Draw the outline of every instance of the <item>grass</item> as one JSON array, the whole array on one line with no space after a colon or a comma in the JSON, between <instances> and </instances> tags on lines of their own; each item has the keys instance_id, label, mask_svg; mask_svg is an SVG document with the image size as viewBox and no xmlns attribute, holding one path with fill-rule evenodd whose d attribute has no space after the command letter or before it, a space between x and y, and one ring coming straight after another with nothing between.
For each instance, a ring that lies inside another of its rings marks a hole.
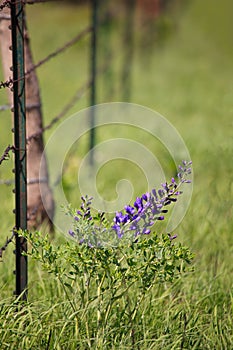
<instances>
[{"instance_id":1,"label":"grass","mask_svg":"<svg viewBox=\"0 0 233 350\"><path fill-rule=\"evenodd\" d=\"M232 218L232 126L233 114L232 101L233 87L231 31L233 26L230 17L232 3L226 0L219 6L216 0L206 1L204 6L200 0L189 2L181 13L174 13L176 28L162 45L143 53L137 45L132 66L132 102L150 107L165 116L181 134L190 152L194 167L194 188L192 200L187 214L177 230L179 237L195 254L195 271L180 280L173 286L154 288L152 300L142 305L135 348L150 349L231 349L233 341L232 328L233 303L232 284L233 223ZM11 297L14 286L12 247L9 247L1 263L0 341L2 349L66 349L87 349L89 345L82 332L78 336L75 321L71 316L68 303L56 280L44 275L36 264L29 262L29 302L22 313L16 313ZM88 77L87 44L86 40L38 70L41 87L45 124L55 116L73 93ZM28 18L34 56L36 62L68 39L87 24L89 14L86 8L55 6L42 4L28 7ZM105 196L114 196L115 183L123 176L129 177L135 187L135 194L145 191L145 180L139 169L130 164L128 176L122 160L113 167L107 165L99 175L99 187ZM153 150L165 168L169 178L173 171L168 153L162 146L139 131L117 129L117 136L128 137L138 140ZM1 186L1 244L9 234L15 218L11 212L13 205L12 187ZM74 201L79 194L73 190L76 167L87 150L85 136L77 152L72 150L65 175L66 191L69 201ZM111 339L111 344L104 344L102 349L132 349L130 334L123 333L120 340L113 328L109 328L102 340ZM11 113L1 111L1 152L11 140ZM118 38L114 47L115 54L119 54L113 63L114 69L112 73L114 84L118 89L111 100L116 101L120 99L119 80L121 57L121 49ZM12 163L8 161L0 167L0 179L11 178ZM109 129L96 134L100 141L116 135L116 129ZM100 101L104 101L106 80L100 79L98 92ZM73 108L71 113L88 105L88 94ZM5 94L1 91L0 104L7 102ZM51 133L45 135L46 141Z\"/></svg>"}]
</instances>

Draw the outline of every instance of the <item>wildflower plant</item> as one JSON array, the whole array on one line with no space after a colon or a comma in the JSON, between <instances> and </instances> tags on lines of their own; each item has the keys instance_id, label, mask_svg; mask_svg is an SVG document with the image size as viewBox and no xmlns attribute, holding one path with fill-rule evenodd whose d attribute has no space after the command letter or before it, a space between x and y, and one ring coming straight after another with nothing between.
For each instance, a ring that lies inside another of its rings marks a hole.
<instances>
[{"instance_id":1,"label":"wildflower plant","mask_svg":"<svg viewBox=\"0 0 233 350\"><path fill-rule=\"evenodd\" d=\"M91 207L91 198L87 196L82 197L82 203L79 210L68 207L67 214L73 217L73 226L69 233L71 239L60 245L53 245L47 236L43 236L38 232L21 232L20 234L27 238L32 248L28 255L41 263L42 267L59 281L64 291L64 297L68 301L70 308L68 315L69 319L75 319L75 330L87 339L87 348L111 348L112 334L112 328L119 338L129 333L132 344L140 340L140 325L142 321L146 324L145 306L150 311L148 304L152 303L159 286L164 286L172 283L185 272L193 257L189 249L174 241L177 235L159 234L154 232L154 226L157 220L163 221L170 205L175 202L182 193L181 186L190 182L188 178L191 171L191 162L183 162L176 180L172 178L170 183L164 183L158 191L154 190L137 198L133 205L126 205L123 211L116 213L112 221L108 220L103 213L95 213ZM147 315L149 319L152 315Z\"/></svg>"},{"instance_id":2,"label":"wildflower plant","mask_svg":"<svg viewBox=\"0 0 233 350\"><path fill-rule=\"evenodd\" d=\"M157 190L153 188L151 192L144 193L141 197L137 197L133 205L126 205L122 211L116 212L112 223L107 221L105 217L105 213L98 213L94 216L91 212L91 205L92 197L84 196L81 197L82 203L79 210L75 210L68 206L67 212L73 219L73 228L69 230L69 235L80 244L85 243L91 247L95 246L99 247L103 245L119 245L122 241L131 240L135 243L140 235L147 235L151 233L151 229L155 225L156 221L160 221L164 220L164 216L168 211L167 207L178 200L178 196L182 194L180 188L182 184L191 182L188 178L191 173L191 162L184 161L179 167L179 172L177 175L178 181L172 178L170 183L163 183L161 189ZM177 236L172 236L173 239Z\"/></svg>"}]
</instances>

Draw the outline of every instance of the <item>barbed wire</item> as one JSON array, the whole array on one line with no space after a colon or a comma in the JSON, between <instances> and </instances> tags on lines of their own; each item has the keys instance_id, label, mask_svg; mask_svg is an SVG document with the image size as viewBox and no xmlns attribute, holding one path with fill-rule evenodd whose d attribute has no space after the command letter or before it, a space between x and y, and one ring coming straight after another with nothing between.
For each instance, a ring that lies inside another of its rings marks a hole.
<instances>
[{"instance_id":1,"label":"barbed wire","mask_svg":"<svg viewBox=\"0 0 233 350\"><path fill-rule=\"evenodd\" d=\"M0 111L4 111L12 109L11 108L11 106L7 104L5 105L0 105Z\"/></svg>"},{"instance_id":2,"label":"barbed wire","mask_svg":"<svg viewBox=\"0 0 233 350\"><path fill-rule=\"evenodd\" d=\"M1 157L0 158L0 165L1 165L3 161L8 160L10 156L10 152L14 150L15 148L14 146L10 145L8 145L5 149Z\"/></svg>"},{"instance_id":3,"label":"barbed wire","mask_svg":"<svg viewBox=\"0 0 233 350\"><path fill-rule=\"evenodd\" d=\"M15 82L17 82L23 79L36 69L52 59L69 48L75 44L83 38L89 33L93 32L93 26L88 26L80 32L74 37L63 45L49 54L44 58L34 65L28 70L26 70L22 77L19 77L16 81L11 77L7 80L0 82L0 88L12 88ZM82 87L78 89L68 102L63 108L60 113L53 118L49 124L44 127L38 132L30 136L26 139L27 143L41 135L47 130L51 129L55 124L61 120L74 105L85 93L91 86L93 82L90 78ZM11 7L11 4L16 4L18 3L31 5L31 4L51 2L60 0L19 0L14 2L13 0L5 0L0 6L0 11L7 7ZM13 145L8 145L5 149L0 159L0 166L4 160L8 160L10 156L10 152L14 152L15 148ZM3 252L7 249L8 245L12 242L15 236L15 232L13 228L12 234L9 239L8 236L5 243L0 249L0 258L2 258ZM15 180L14 179L6 180L0 180L0 184L8 185L14 184ZM32 184L41 182L41 179L32 179L26 183L28 184ZM12 108L11 106L7 105L0 106L0 111L4 111ZM105 67L97 71L97 74L99 74L107 68ZM9 16L2 15L1 19L9 19ZM56 183L60 181L61 176L59 175L55 182ZM38 208L35 208L35 212L31 213L34 214L37 212ZM47 179L43 179L43 183L49 180Z\"/></svg>"},{"instance_id":4,"label":"barbed wire","mask_svg":"<svg viewBox=\"0 0 233 350\"><path fill-rule=\"evenodd\" d=\"M14 82L12 78L9 78L9 79L5 81L1 81L0 84L0 89L3 88L10 88L12 87Z\"/></svg>"},{"instance_id":5,"label":"barbed wire","mask_svg":"<svg viewBox=\"0 0 233 350\"><path fill-rule=\"evenodd\" d=\"M90 79L89 81L85 83L82 87L78 89L67 104L65 105L60 113L52 119L50 123L44 127L39 131L38 132L31 135L25 140L28 144L31 140L36 138L42 135L45 131L50 129L66 115L66 114L74 105L76 103L80 100L85 92L91 87L92 82ZM0 159L0 165L4 160L8 160L10 155L9 156L10 151L12 151L16 148L13 146L8 145L4 151L3 154ZM6 180L0 179L0 185L6 185L8 186L14 183L14 179L8 179ZM37 183L39 181L38 179L34 179L33 183Z\"/></svg>"},{"instance_id":6,"label":"barbed wire","mask_svg":"<svg viewBox=\"0 0 233 350\"><path fill-rule=\"evenodd\" d=\"M11 16L7 14L1 13L0 14L0 20L10 20L11 18Z\"/></svg>"},{"instance_id":7,"label":"barbed wire","mask_svg":"<svg viewBox=\"0 0 233 350\"><path fill-rule=\"evenodd\" d=\"M0 179L0 185L4 185L9 186L13 184L14 184L15 180L14 179L10 179L4 180Z\"/></svg>"},{"instance_id":8,"label":"barbed wire","mask_svg":"<svg viewBox=\"0 0 233 350\"><path fill-rule=\"evenodd\" d=\"M0 258L2 258L2 256L3 252L7 249L8 245L12 242L15 236L15 232L13 229L12 234L9 239L7 236L5 244L0 248Z\"/></svg>"},{"instance_id":9,"label":"barbed wire","mask_svg":"<svg viewBox=\"0 0 233 350\"><path fill-rule=\"evenodd\" d=\"M31 5L39 3L53 2L57 1L55 2L64 1L62 0L24 0L22 1L24 4Z\"/></svg>"},{"instance_id":10,"label":"barbed wire","mask_svg":"<svg viewBox=\"0 0 233 350\"><path fill-rule=\"evenodd\" d=\"M89 81L85 83L82 87L77 90L70 100L63 108L60 113L53 118L49 124L44 127L39 131L29 136L26 140L27 144L28 143L33 139L35 139L40 136L47 130L51 129L55 124L61 120L74 105L76 103L80 100L86 91L91 87L92 82L90 79ZM15 148L14 146L10 145L8 145L0 158L0 165L1 165L3 161L8 160L10 156L10 152L14 150ZM14 181L15 180L7 179L9 180L4 180L0 179L0 185L11 185Z\"/></svg>"},{"instance_id":11,"label":"barbed wire","mask_svg":"<svg viewBox=\"0 0 233 350\"><path fill-rule=\"evenodd\" d=\"M43 134L45 131L51 129L54 125L55 124L65 116L66 114L73 106L78 100L80 100L84 93L91 87L92 82L90 79L89 81L85 83L82 87L77 90L68 103L64 106L62 110L58 115L53 118L49 124L42 128L37 132L27 137L26 141L28 144L31 140L36 138Z\"/></svg>"},{"instance_id":12,"label":"barbed wire","mask_svg":"<svg viewBox=\"0 0 233 350\"><path fill-rule=\"evenodd\" d=\"M41 106L41 104L39 103L34 103L30 104L28 103L25 107L26 111L29 111L35 108L40 108ZM13 106L12 106L8 104L4 105L0 105L0 112L6 111L7 110L11 110L13 113Z\"/></svg>"},{"instance_id":13,"label":"barbed wire","mask_svg":"<svg viewBox=\"0 0 233 350\"><path fill-rule=\"evenodd\" d=\"M9 79L5 81L1 81L0 85L0 89L3 88L11 88L15 82L19 81L23 79L36 69L52 59L72 46L79 41L89 33L93 30L93 26L88 26L80 32L72 39L66 42L65 44L49 54L43 59L41 60L24 73L24 76L20 77L18 80L14 80L10 77Z\"/></svg>"},{"instance_id":14,"label":"barbed wire","mask_svg":"<svg viewBox=\"0 0 233 350\"><path fill-rule=\"evenodd\" d=\"M1 12L4 8L12 6L11 5L11 1L9 0L7 0L3 2L0 6L0 10Z\"/></svg>"},{"instance_id":15,"label":"barbed wire","mask_svg":"<svg viewBox=\"0 0 233 350\"><path fill-rule=\"evenodd\" d=\"M51 59L55 57L59 54L63 52L67 49L72 46L77 42L83 38L86 34L90 33L93 29L92 25L84 29L77 35L74 38L67 42L61 47L57 49L53 52L51 53L32 67L32 68L25 72L25 75L27 75L42 65L47 62Z\"/></svg>"},{"instance_id":16,"label":"barbed wire","mask_svg":"<svg viewBox=\"0 0 233 350\"><path fill-rule=\"evenodd\" d=\"M24 5L31 5L40 3L53 2L64 1L62 0L22 0L14 1L14 2L10 0L5 0L0 6L0 11L7 7L11 7L11 4L16 4L20 3Z\"/></svg>"},{"instance_id":17,"label":"barbed wire","mask_svg":"<svg viewBox=\"0 0 233 350\"><path fill-rule=\"evenodd\" d=\"M53 118L50 122L49 124L42 128L37 132L27 137L26 141L28 144L31 140L35 139L40 136L46 131L52 128L55 124L61 120L74 105L76 103L80 100L86 91L91 87L92 83L92 79L90 79L80 88L77 90L70 100L63 108L60 113ZM15 150L15 147L12 145L8 145L0 158L0 165L1 165L3 161L8 160L10 156L10 152ZM106 71L109 67L105 66L103 67L97 71L97 75L98 75ZM0 185L3 184L10 185L12 180L0 180Z\"/></svg>"}]
</instances>

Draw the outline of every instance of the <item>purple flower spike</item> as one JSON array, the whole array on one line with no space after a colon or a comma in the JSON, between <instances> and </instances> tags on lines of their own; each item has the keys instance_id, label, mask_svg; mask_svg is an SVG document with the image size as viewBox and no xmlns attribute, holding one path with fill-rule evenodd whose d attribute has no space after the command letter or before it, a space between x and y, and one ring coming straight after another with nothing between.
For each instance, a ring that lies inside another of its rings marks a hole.
<instances>
[{"instance_id":1,"label":"purple flower spike","mask_svg":"<svg viewBox=\"0 0 233 350\"><path fill-rule=\"evenodd\" d=\"M171 241L177 238L178 237L177 234L176 234L172 236L169 234L169 238Z\"/></svg>"},{"instance_id":2,"label":"purple flower spike","mask_svg":"<svg viewBox=\"0 0 233 350\"><path fill-rule=\"evenodd\" d=\"M167 206L177 201L177 197L182 194L179 187L184 183L190 183L188 176L191 172L191 161L183 161L181 166L179 166L178 180L176 181L174 177L172 178L170 183L164 182L159 190L153 189L151 190L153 191L144 193L141 197L137 197L133 205L126 205L123 211L117 212L116 213L110 230L118 239L127 238L129 234L133 237L136 237L135 243L139 235L147 235L151 233L151 229L156 222L157 221L164 221L164 216L167 212ZM69 230L69 234L77 240L81 244L86 244L90 247L92 247L100 245L100 241L98 241L98 234L109 231L109 228L101 220L101 226L97 226L91 211L91 204L92 198L87 196L83 196L80 210L77 210L76 215L72 214L74 222L75 222L73 230ZM177 235L169 236L170 240L176 239ZM87 234L89 238L85 238Z\"/></svg>"},{"instance_id":3,"label":"purple flower spike","mask_svg":"<svg viewBox=\"0 0 233 350\"><path fill-rule=\"evenodd\" d=\"M142 200L147 201L150 199L150 194L148 193L146 193L142 195Z\"/></svg>"},{"instance_id":4,"label":"purple flower spike","mask_svg":"<svg viewBox=\"0 0 233 350\"><path fill-rule=\"evenodd\" d=\"M120 240L123 236L123 233L122 232L118 232L117 235Z\"/></svg>"},{"instance_id":5,"label":"purple flower spike","mask_svg":"<svg viewBox=\"0 0 233 350\"><path fill-rule=\"evenodd\" d=\"M128 205L129 206L125 206L125 209L128 214L133 215L135 210L134 208Z\"/></svg>"},{"instance_id":6,"label":"purple flower spike","mask_svg":"<svg viewBox=\"0 0 233 350\"><path fill-rule=\"evenodd\" d=\"M152 189L152 193L156 201L157 199L158 201L157 193L155 189Z\"/></svg>"},{"instance_id":7,"label":"purple flower spike","mask_svg":"<svg viewBox=\"0 0 233 350\"><path fill-rule=\"evenodd\" d=\"M151 230L149 229L145 229L147 228L143 229L142 234L150 234L151 232Z\"/></svg>"},{"instance_id":8,"label":"purple flower spike","mask_svg":"<svg viewBox=\"0 0 233 350\"><path fill-rule=\"evenodd\" d=\"M164 195L164 190L160 189L159 188L158 193L161 199Z\"/></svg>"},{"instance_id":9,"label":"purple flower spike","mask_svg":"<svg viewBox=\"0 0 233 350\"><path fill-rule=\"evenodd\" d=\"M140 210L142 207L142 202L141 198L137 197L135 202L134 203L134 207L138 210Z\"/></svg>"},{"instance_id":10,"label":"purple flower spike","mask_svg":"<svg viewBox=\"0 0 233 350\"><path fill-rule=\"evenodd\" d=\"M74 231L70 230L68 232L70 236L75 237L75 235Z\"/></svg>"}]
</instances>

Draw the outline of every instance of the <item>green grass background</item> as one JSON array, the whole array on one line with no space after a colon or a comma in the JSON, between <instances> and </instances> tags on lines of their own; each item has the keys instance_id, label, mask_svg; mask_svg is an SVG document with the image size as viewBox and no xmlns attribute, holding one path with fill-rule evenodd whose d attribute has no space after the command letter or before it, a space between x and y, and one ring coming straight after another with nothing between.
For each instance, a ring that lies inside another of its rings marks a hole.
<instances>
[{"instance_id":1,"label":"green grass background","mask_svg":"<svg viewBox=\"0 0 233 350\"><path fill-rule=\"evenodd\" d=\"M164 306L160 298L155 299L155 311L154 318L151 322L151 328L157 327L157 333L152 342L153 335L145 332L145 339L150 339L149 343L144 342L141 347L147 349L180 349L180 333L186 317L189 337L194 339L193 346L189 345L185 348L208 349L232 349L233 338L232 333L232 274L233 238L232 199L233 149L232 134L233 112L233 54L232 37L233 23L231 18L233 3L229 0L223 0L220 5L217 0L190 0L182 8L178 7L167 18L170 30L165 40L142 51L140 47L140 33L136 34L134 56L132 63L132 79L131 102L144 105L157 111L168 119L180 133L190 151L194 170L194 188L192 200L187 214L178 228L179 240L188 245L195 254L195 272L186 277L174 287L175 296L169 305ZM88 65L89 45L88 38L76 45L38 69L43 107L44 121L46 125L60 110L77 88L88 79ZM44 4L28 6L27 15L35 62L41 59L87 25L90 17L90 10L86 7L65 6L60 5ZM128 175L123 168L123 164L119 163L113 175L112 167L107 168L99 178L99 189L107 196L114 196L115 182L123 176L129 176L135 187L135 194L140 193L145 189L143 174L130 166ZM112 84L115 91L110 101L121 101L120 76L123 49L120 38L121 25L116 23L109 44L114 54L112 65ZM4 243L14 223L12 186L0 185L1 200L0 217L0 242ZM74 190L75 169L87 150L87 137L81 140L78 154L71 152L64 178L68 198L74 202L79 195ZM10 246L0 264L1 278L0 294L2 299L10 297L14 288L14 257ZM51 290L45 286L37 266L29 264L30 294L32 302L51 294L53 286L51 281ZM168 179L172 174L174 169L166 162L166 151L159 145L155 145L142 134L133 135L133 131L129 129L127 135L140 140L154 150L167 171ZM8 143L12 143L10 111L1 112L1 128L0 155ZM99 102L105 101L107 81L104 77L99 77L97 95ZM12 178L12 165L11 159L0 166L0 179ZM70 114L87 106L89 99L87 94L71 110ZM109 129L97 136L98 141L113 135L117 131ZM8 103L5 91L0 90L0 104ZM171 334L169 342L165 341L165 327ZM52 130L45 133L45 141L50 137ZM34 305L32 312L36 313L39 306ZM119 129L117 136L124 135L124 131ZM49 315L43 322L49 322Z\"/></svg>"}]
</instances>

